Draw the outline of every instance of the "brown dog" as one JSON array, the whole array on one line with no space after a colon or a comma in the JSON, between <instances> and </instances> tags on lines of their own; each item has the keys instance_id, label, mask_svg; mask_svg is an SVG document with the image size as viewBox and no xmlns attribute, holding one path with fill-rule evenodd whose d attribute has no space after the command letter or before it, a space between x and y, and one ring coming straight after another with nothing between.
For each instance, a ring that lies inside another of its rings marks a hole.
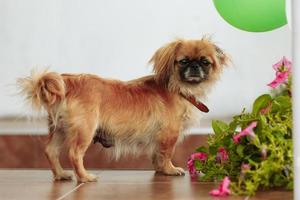
<instances>
[{"instance_id":1,"label":"brown dog","mask_svg":"<svg viewBox=\"0 0 300 200\"><path fill-rule=\"evenodd\" d=\"M126 82L104 79L97 76L88 74L60 74L53 72L32 73L30 77L20 79L19 83L28 100L38 109L45 108L49 115L49 132L50 138L45 150L46 155L49 161L56 180L71 179L72 176L64 171L59 162L59 155L62 144L66 144L70 161L74 168L78 182L96 181L96 177L85 170L83 163L83 157L92 140L101 142L106 147L113 146L114 157L118 158L122 154L137 154L146 152L152 156L153 164L156 171L169 175L184 175L184 170L173 165L171 161L175 146L182 132L188 127L189 123L194 117L195 105L207 113L206 107L195 99L205 97L209 89L218 79L228 59L224 52L209 40L204 38L200 40L177 40L166 45L157 50L150 62L154 63L154 74L134 80Z\"/></svg>"}]
</instances>

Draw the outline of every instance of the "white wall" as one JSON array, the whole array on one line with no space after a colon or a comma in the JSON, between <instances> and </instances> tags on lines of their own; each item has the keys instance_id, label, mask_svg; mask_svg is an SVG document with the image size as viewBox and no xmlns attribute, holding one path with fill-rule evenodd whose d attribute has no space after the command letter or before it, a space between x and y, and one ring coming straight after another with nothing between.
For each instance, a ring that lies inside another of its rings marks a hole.
<instances>
[{"instance_id":1,"label":"white wall","mask_svg":"<svg viewBox=\"0 0 300 200\"><path fill-rule=\"evenodd\" d=\"M193 38L200 38L204 34L212 34L214 41L231 55L234 66L226 70L222 79L216 86L207 103L211 111L205 118L223 118L240 112L244 106L250 108L255 97L268 90L266 84L272 80L274 75L271 65L276 62L284 55L291 57L291 34L289 28L285 26L274 31L263 33L251 33L239 30L226 23L218 14L211 0L202 1L198 0L167 0L163 1L157 0L81 0L0 0L0 116L23 114L22 101L16 94L14 83L17 77L28 75L31 68L35 66L50 66L52 70L63 72L84 72L95 73L105 77L111 77L126 80L149 74L151 69L147 62L157 48L176 37Z\"/></svg>"}]
</instances>

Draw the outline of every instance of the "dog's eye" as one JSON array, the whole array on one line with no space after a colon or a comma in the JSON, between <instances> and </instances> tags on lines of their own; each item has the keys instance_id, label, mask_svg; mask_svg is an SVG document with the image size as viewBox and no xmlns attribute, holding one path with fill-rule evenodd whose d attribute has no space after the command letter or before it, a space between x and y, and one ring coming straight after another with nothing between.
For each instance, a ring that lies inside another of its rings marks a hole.
<instances>
[{"instance_id":1,"label":"dog's eye","mask_svg":"<svg viewBox=\"0 0 300 200\"><path fill-rule=\"evenodd\" d=\"M205 59L201 59L200 61L202 65L207 66L211 64L208 60L204 58Z\"/></svg>"},{"instance_id":2,"label":"dog's eye","mask_svg":"<svg viewBox=\"0 0 300 200\"><path fill-rule=\"evenodd\" d=\"M189 63L190 62L189 59L183 59L178 62L182 65L185 65Z\"/></svg>"}]
</instances>

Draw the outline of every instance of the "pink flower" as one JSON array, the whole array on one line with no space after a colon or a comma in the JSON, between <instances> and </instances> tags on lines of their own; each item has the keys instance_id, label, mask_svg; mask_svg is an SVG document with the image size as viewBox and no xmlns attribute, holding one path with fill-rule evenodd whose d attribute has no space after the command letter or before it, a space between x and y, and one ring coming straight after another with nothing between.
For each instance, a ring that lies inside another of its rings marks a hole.
<instances>
[{"instance_id":1,"label":"pink flower","mask_svg":"<svg viewBox=\"0 0 300 200\"><path fill-rule=\"evenodd\" d=\"M200 160L201 162L205 162L207 158L207 157L206 153L200 152L196 152L198 153L193 153L187 163L188 167L189 173L193 176L197 175L198 173L195 167L194 162L196 160Z\"/></svg>"},{"instance_id":2,"label":"pink flower","mask_svg":"<svg viewBox=\"0 0 300 200\"><path fill-rule=\"evenodd\" d=\"M249 164L245 164L243 163L241 167L241 171L244 172L250 170L250 168L251 168Z\"/></svg>"},{"instance_id":3,"label":"pink flower","mask_svg":"<svg viewBox=\"0 0 300 200\"><path fill-rule=\"evenodd\" d=\"M196 152L198 153L193 153L187 163L189 171L191 175L192 176L196 176L198 173L196 169L194 164L195 160L200 160L201 162L205 162L207 158L207 157L206 153L200 152Z\"/></svg>"},{"instance_id":4,"label":"pink flower","mask_svg":"<svg viewBox=\"0 0 300 200\"><path fill-rule=\"evenodd\" d=\"M290 71L291 69L291 67L292 63L287 59L286 58L284 55L283 58L278 62L272 66L274 70L278 72L285 71Z\"/></svg>"},{"instance_id":5,"label":"pink flower","mask_svg":"<svg viewBox=\"0 0 300 200\"><path fill-rule=\"evenodd\" d=\"M277 86L283 84L281 83L286 83L287 80L289 76L289 72L278 72L280 73L276 74L276 78L271 82L268 84L267 85L273 88L276 88Z\"/></svg>"},{"instance_id":6,"label":"pink flower","mask_svg":"<svg viewBox=\"0 0 300 200\"><path fill-rule=\"evenodd\" d=\"M189 158L187 165L188 163L188 169L190 174L193 176L197 175L197 171L194 165L194 160L190 159Z\"/></svg>"},{"instance_id":7,"label":"pink flower","mask_svg":"<svg viewBox=\"0 0 300 200\"><path fill-rule=\"evenodd\" d=\"M247 171L251 169L251 166L248 164L244 164L244 162L241 166L240 178L243 179L245 178L245 175Z\"/></svg>"},{"instance_id":8,"label":"pink flower","mask_svg":"<svg viewBox=\"0 0 300 200\"><path fill-rule=\"evenodd\" d=\"M273 88L276 88L277 86L283 84L281 83L286 83L291 72L291 62L284 57L279 61L279 62L273 65L273 67L276 72L276 77L273 81L268 84L267 85Z\"/></svg>"},{"instance_id":9,"label":"pink flower","mask_svg":"<svg viewBox=\"0 0 300 200\"><path fill-rule=\"evenodd\" d=\"M253 129L257 126L257 122L255 121L253 122L249 125L249 126L244 129L238 134L233 136L234 143L237 144L239 141L241 137L249 135L247 136L250 136L252 138L256 137L255 136L255 132L254 134Z\"/></svg>"},{"instance_id":10,"label":"pink flower","mask_svg":"<svg viewBox=\"0 0 300 200\"><path fill-rule=\"evenodd\" d=\"M194 160L198 159L199 160L203 162L205 162L207 158L207 157L206 153L200 152L196 152L198 153L194 153L191 155L191 159Z\"/></svg>"},{"instance_id":11,"label":"pink flower","mask_svg":"<svg viewBox=\"0 0 300 200\"><path fill-rule=\"evenodd\" d=\"M216 158L216 161L219 162L227 161L229 158L228 154L225 148L224 147L220 147L218 150Z\"/></svg>"},{"instance_id":12,"label":"pink flower","mask_svg":"<svg viewBox=\"0 0 300 200\"><path fill-rule=\"evenodd\" d=\"M226 176L221 183L218 189L214 189L209 192L210 195L215 196L226 196L230 194L231 193L229 187L230 183L230 179Z\"/></svg>"}]
</instances>

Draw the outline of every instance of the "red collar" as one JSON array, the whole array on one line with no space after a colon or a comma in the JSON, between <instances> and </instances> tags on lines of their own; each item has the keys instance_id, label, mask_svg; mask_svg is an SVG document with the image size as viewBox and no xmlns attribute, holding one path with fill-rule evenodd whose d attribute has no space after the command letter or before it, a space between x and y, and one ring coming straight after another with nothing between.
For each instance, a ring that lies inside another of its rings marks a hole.
<instances>
[{"instance_id":1,"label":"red collar","mask_svg":"<svg viewBox=\"0 0 300 200\"><path fill-rule=\"evenodd\" d=\"M180 95L192 104L201 111L207 113L209 112L209 110L207 106L200 101L199 101L193 96L185 96L184 94L180 93Z\"/></svg>"}]
</instances>

